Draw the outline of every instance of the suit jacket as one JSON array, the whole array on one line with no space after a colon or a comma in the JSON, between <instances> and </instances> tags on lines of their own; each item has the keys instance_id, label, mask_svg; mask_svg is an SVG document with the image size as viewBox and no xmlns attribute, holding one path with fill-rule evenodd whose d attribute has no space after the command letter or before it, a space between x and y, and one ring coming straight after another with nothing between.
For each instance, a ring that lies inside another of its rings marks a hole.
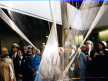
<instances>
[{"instance_id":1,"label":"suit jacket","mask_svg":"<svg viewBox=\"0 0 108 81\"><path fill-rule=\"evenodd\" d=\"M95 75L101 77L106 77L107 76L108 78L108 51L104 50L103 49L104 55L99 55L101 54L97 51L96 50L97 54L93 61L94 62L94 66L93 66L95 71Z\"/></svg>"},{"instance_id":2,"label":"suit jacket","mask_svg":"<svg viewBox=\"0 0 108 81\"><path fill-rule=\"evenodd\" d=\"M95 50L91 50L90 52L90 56L93 60L94 58L94 54ZM87 54L88 56L88 51L87 50L84 52L86 56Z\"/></svg>"},{"instance_id":3,"label":"suit jacket","mask_svg":"<svg viewBox=\"0 0 108 81\"><path fill-rule=\"evenodd\" d=\"M17 78L18 76L18 74L22 74L24 78L24 76L26 71L26 62L24 56L21 60L19 57L15 60L15 73ZM18 62L21 61L21 64Z\"/></svg>"}]
</instances>

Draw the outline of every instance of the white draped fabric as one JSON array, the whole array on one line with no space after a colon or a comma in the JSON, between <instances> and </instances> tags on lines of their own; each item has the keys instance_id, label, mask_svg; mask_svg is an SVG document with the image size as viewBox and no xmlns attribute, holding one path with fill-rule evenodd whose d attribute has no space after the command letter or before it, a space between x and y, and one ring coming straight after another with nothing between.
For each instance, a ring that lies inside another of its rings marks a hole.
<instances>
[{"instance_id":1,"label":"white draped fabric","mask_svg":"<svg viewBox=\"0 0 108 81\"><path fill-rule=\"evenodd\" d=\"M49 1L0 1L0 7L3 8L14 11L20 13L34 17L44 20L53 22L52 21L50 10ZM68 19L69 25L76 29L82 30L85 29L89 29L94 19L97 14L97 13L100 8L100 5L99 7L95 6L98 5L98 2L83 2L83 3L80 9L78 9L74 7L68 3L67 4ZM51 2L55 4L52 4L52 11L54 11L55 9L56 15L55 14L56 19L56 23L62 25L61 16L61 6L60 1L53 1ZM108 11L107 9L103 16L100 20L98 24L95 26L98 27L108 25L107 20L108 22L108 17L107 19L108 13L107 15ZM89 8L90 4L92 7ZM108 6L103 5L106 7ZM56 3L56 7L55 5Z\"/></svg>"},{"instance_id":2,"label":"white draped fabric","mask_svg":"<svg viewBox=\"0 0 108 81\"><path fill-rule=\"evenodd\" d=\"M49 1L0 1L0 7L3 8L13 11L27 15L38 18L44 20L53 22L52 21L52 19L50 11ZM56 23L58 24L62 24L61 19L61 8L60 1L52 1L52 10L55 10L56 7L56 13L58 15L55 15L56 19ZM55 5L56 3L56 6Z\"/></svg>"},{"instance_id":3,"label":"white draped fabric","mask_svg":"<svg viewBox=\"0 0 108 81\"><path fill-rule=\"evenodd\" d=\"M0 18L4 20L10 27L10 28L16 32L18 34L20 34L18 35L24 39L35 48L36 48L32 43L22 32L14 23L5 13L0 7Z\"/></svg>"}]
</instances>

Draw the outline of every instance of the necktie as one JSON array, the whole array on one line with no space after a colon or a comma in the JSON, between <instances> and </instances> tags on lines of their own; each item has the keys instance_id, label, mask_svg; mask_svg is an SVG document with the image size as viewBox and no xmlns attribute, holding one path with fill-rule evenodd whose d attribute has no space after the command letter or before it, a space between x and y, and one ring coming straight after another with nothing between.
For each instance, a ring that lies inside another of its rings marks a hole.
<instances>
[{"instance_id":1,"label":"necktie","mask_svg":"<svg viewBox=\"0 0 108 81\"><path fill-rule=\"evenodd\" d=\"M15 60L15 54L13 54L12 57L13 60Z\"/></svg>"}]
</instances>

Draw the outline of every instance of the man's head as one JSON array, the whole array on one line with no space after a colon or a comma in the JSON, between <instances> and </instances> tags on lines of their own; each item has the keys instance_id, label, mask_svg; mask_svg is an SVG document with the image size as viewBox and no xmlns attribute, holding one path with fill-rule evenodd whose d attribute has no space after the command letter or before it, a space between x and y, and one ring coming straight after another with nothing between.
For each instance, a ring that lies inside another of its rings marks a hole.
<instances>
[{"instance_id":1,"label":"man's head","mask_svg":"<svg viewBox=\"0 0 108 81\"><path fill-rule=\"evenodd\" d=\"M32 53L33 49L34 48L30 45L26 46L28 47L28 53Z\"/></svg>"},{"instance_id":2,"label":"man's head","mask_svg":"<svg viewBox=\"0 0 108 81\"><path fill-rule=\"evenodd\" d=\"M36 54L36 50L37 49L33 48L33 53L31 54Z\"/></svg>"},{"instance_id":3,"label":"man's head","mask_svg":"<svg viewBox=\"0 0 108 81\"><path fill-rule=\"evenodd\" d=\"M4 48L1 48L1 58L3 58L10 55L9 54L7 47L6 49L6 47L2 47Z\"/></svg>"},{"instance_id":4,"label":"man's head","mask_svg":"<svg viewBox=\"0 0 108 81\"><path fill-rule=\"evenodd\" d=\"M92 41L88 40L86 42L86 48L87 50L92 49L93 45Z\"/></svg>"},{"instance_id":5,"label":"man's head","mask_svg":"<svg viewBox=\"0 0 108 81\"><path fill-rule=\"evenodd\" d=\"M74 45L72 45L72 49L76 50L76 46Z\"/></svg>"},{"instance_id":6,"label":"man's head","mask_svg":"<svg viewBox=\"0 0 108 81\"><path fill-rule=\"evenodd\" d=\"M76 50L77 49L75 45L72 45L72 54L74 54Z\"/></svg>"},{"instance_id":7,"label":"man's head","mask_svg":"<svg viewBox=\"0 0 108 81\"><path fill-rule=\"evenodd\" d=\"M43 54L45 47L46 46L41 46L40 50L41 54Z\"/></svg>"},{"instance_id":8,"label":"man's head","mask_svg":"<svg viewBox=\"0 0 108 81\"><path fill-rule=\"evenodd\" d=\"M82 45L81 50L81 51L85 51L86 50L86 46L84 45Z\"/></svg>"},{"instance_id":9,"label":"man's head","mask_svg":"<svg viewBox=\"0 0 108 81\"><path fill-rule=\"evenodd\" d=\"M40 55L40 50L38 48L36 51L36 54Z\"/></svg>"},{"instance_id":10,"label":"man's head","mask_svg":"<svg viewBox=\"0 0 108 81\"><path fill-rule=\"evenodd\" d=\"M64 53L64 48L63 47L59 47L59 55L63 55Z\"/></svg>"},{"instance_id":11,"label":"man's head","mask_svg":"<svg viewBox=\"0 0 108 81\"><path fill-rule=\"evenodd\" d=\"M28 51L28 47L26 46L23 47L23 52L26 54Z\"/></svg>"},{"instance_id":12,"label":"man's head","mask_svg":"<svg viewBox=\"0 0 108 81\"><path fill-rule=\"evenodd\" d=\"M18 52L18 51L20 47L17 43L14 43L12 46L12 51L14 52Z\"/></svg>"}]
</instances>

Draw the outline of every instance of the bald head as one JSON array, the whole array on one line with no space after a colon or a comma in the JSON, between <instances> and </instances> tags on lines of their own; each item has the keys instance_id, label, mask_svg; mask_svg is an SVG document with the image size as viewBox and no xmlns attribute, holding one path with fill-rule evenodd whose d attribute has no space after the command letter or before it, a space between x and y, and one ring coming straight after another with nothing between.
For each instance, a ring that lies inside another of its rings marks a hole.
<instances>
[{"instance_id":1,"label":"bald head","mask_svg":"<svg viewBox=\"0 0 108 81\"><path fill-rule=\"evenodd\" d=\"M9 54L8 49L6 47L2 47L4 48L1 48L1 56L2 58L8 56Z\"/></svg>"}]
</instances>

